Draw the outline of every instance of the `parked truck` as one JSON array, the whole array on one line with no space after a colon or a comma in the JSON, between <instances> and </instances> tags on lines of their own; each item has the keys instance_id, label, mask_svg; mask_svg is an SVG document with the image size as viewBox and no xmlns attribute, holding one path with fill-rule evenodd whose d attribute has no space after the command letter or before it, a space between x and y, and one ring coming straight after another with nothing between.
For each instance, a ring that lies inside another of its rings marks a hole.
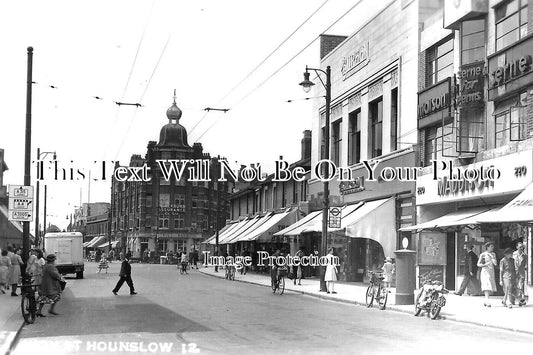
<instances>
[{"instance_id":1,"label":"parked truck","mask_svg":"<svg viewBox=\"0 0 533 355\"><path fill-rule=\"evenodd\" d=\"M84 271L83 246L83 235L79 232L60 232L56 233L46 233L44 238L45 246L45 254L56 254L56 260L55 264L60 274L70 274L75 273L77 279L82 279Z\"/></svg>"}]
</instances>

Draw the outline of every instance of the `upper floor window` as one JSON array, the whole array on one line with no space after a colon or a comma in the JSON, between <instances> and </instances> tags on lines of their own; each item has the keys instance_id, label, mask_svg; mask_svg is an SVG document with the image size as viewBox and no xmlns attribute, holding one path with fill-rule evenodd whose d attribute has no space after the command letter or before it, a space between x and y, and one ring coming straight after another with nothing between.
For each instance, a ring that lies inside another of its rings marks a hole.
<instances>
[{"instance_id":1,"label":"upper floor window","mask_svg":"<svg viewBox=\"0 0 533 355\"><path fill-rule=\"evenodd\" d=\"M391 151L395 151L397 149L398 133L397 135L398 125L398 89L396 88L391 91L391 115L390 138L390 145Z\"/></svg>"},{"instance_id":2,"label":"upper floor window","mask_svg":"<svg viewBox=\"0 0 533 355\"><path fill-rule=\"evenodd\" d=\"M511 0L496 8L495 12L496 26L496 49L497 51L508 46L517 41L521 38L527 35L528 10L527 5L528 0Z\"/></svg>"},{"instance_id":3,"label":"upper floor window","mask_svg":"<svg viewBox=\"0 0 533 355\"><path fill-rule=\"evenodd\" d=\"M432 160L440 160L446 157L455 155L455 144L453 141L453 123L448 123L443 126L441 125L437 125L424 129L424 166L429 166Z\"/></svg>"},{"instance_id":4,"label":"upper floor window","mask_svg":"<svg viewBox=\"0 0 533 355\"><path fill-rule=\"evenodd\" d=\"M442 42L428 49L426 54L427 56L426 82L427 86L431 86L444 79L453 75L453 60L454 38L451 37Z\"/></svg>"},{"instance_id":5,"label":"upper floor window","mask_svg":"<svg viewBox=\"0 0 533 355\"><path fill-rule=\"evenodd\" d=\"M370 132L371 132L370 140L371 158L377 157L382 155L382 149L383 109L383 101L381 96L380 98L370 103L369 107L369 111L371 128Z\"/></svg>"},{"instance_id":6,"label":"upper floor window","mask_svg":"<svg viewBox=\"0 0 533 355\"><path fill-rule=\"evenodd\" d=\"M348 164L352 165L360 162L360 155L361 133L361 111L359 108L358 110L350 113L349 116L349 124L348 147Z\"/></svg>"},{"instance_id":7,"label":"upper floor window","mask_svg":"<svg viewBox=\"0 0 533 355\"><path fill-rule=\"evenodd\" d=\"M336 120L332 125L332 159L331 159L338 167L340 164L340 157L341 149L342 133L341 128L342 120Z\"/></svg>"},{"instance_id":8,"label":"upper floor window","mask_svg":"<svg viewBox=\"0 0 533 355\"><path fill-rule=\"evenodd\" d=\"M463 21L461 25L461 61L462 65L473 63L479 61L483 61L485 58L485 19L474 19L476 20Z\"/></svg>"},{"instance_id":9,"label":"upper floor window","mask_svg":"<svg viewBox=\"0 0 533 355\"><path fill-rule=\"evenodd\" d=\"M527 93L523 92L518 97L514 97L498 104L493 115L495 118L495 146L499 147L507 144L511 141L519 141L527 138L526 105L527 107Z\"/></svg>"}]
</instances>

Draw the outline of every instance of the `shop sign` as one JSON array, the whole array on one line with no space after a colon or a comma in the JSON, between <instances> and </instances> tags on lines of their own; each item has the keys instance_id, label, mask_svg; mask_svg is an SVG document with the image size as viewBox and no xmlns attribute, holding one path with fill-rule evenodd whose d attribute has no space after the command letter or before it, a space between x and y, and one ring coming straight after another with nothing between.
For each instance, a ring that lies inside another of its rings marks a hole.
<instances>
[{"instance_id":1,"label":"shop sign","mask_svg":"<svg viewBox=\"0 0 533 355\"><path fill-rule=\"evenodd\" d=\"M419 268L420 285L422 285L427 281L437 281L444 282L443 266L439 265L420 265Z\"/></svg>"},{"instance_id":2,"label":"shop sign","mask_svg":"<svg viewBox=\"0 0 533 355\"><path fill-rule=\"evenodd\" d=\"M523 190L533 179L532 171L533 159L533 150L527 150L464 166L457 166L449 161L438 161L435 167L440 167L446 164L449 168L445 170L433 171L433 164L430 173L418 176L416 182L416 205L421 205L459 201L482 197L482 198L513 193Z\"/></svg>"},{"instance_id":3,"label":"shop sign","mask_svg":"<svg viewBox=\"0 0 533 355\"><path fill-rule=\"evenodd\" d=\"M341 228L341 222L342 216L340 207L331 207L329 208L328 221L328 227L331 228Z\"/></svg>"},{"instance_id":4,"label":"shop sign","mask_svg":"<svg viewBox=\"0 0 533 355\"><path fill-rule=\"evenodd\" d=\"M483 62L462 66L458 74L459 84L459 90L457 91L456 100L457 105L461 108L465 108L482 105L484 102L483 98L484 80L484 71L485 63Z\"/></svg>"},{"instance_id":5,"label":"shop sign","mask_svg":"<svg viewBox=\"0 0 533 355\"><path fill-rule=\"evenodd\" d=\"M459 21L463 20L464 18L478 15L488 12L488 0L444 0L444 28L455 28Z\"/></svg>"},{"instance_id":6,"label":"shop sign","mask_svg":"<svg viewBox=\"0 0 533 355\"><path fill-rule=\"evenodd\" d=\"M443 119L449 116L449 109L451 105L451 78L447 78L439 83L423 91L418 93L418 124L420 128L430 125Z\"/></svg>"},{"instance_id":7,"label":"shop sign","mask_svg":"<svg viewBox=\"0 0 533 355\"><path fill-rule=\"evenodd\" d=\"M183 205L175 205L177 206L172 205L174 206L164 207L159 207L159 215L176 215L180 213L184 213L185 211L185 206Z\"/></svg>"},{"instance_id":8,"label":"shop sign","mask_svg":"<svg viewBox=\"0 0 533 355\"><path fill-rule=\"evenodd\" d=\"M446 265L446 236L441 233L420 233L419 256L419 264L430 265Z\"/></svg>"},{"instance_id":9,"label":"shop sign","mask_svg":"<svg viewBox=\"0 0 533 355\"><path fill-rule=\"evenodd\" d=\"M353 181L346 181L340 182L339 186L339 190L341 195L346 195L356 193L365 190L364 181L364 176L359 176L361 177L355 177Z\"/></svg>"},{"instance_id":10,"label":"shop sign","mask_svg":"<svg viewBox=\"0 0 533 355\"><path fill-rule=\"evenodd\" d=\"M368 42L356 48L350 53L342 59L341 72L343 76L343 80L345 80L350 76L355 73L368 64L369 60L369 42Z\"/></svg>"},{"instance_id":11,"label":"shop sign","mask_svg":"<svg viewBox=\"0 0 533 355\"><path fill-rule=\"evenodd\" d=\"M489 82L489 100L494 100L499 97L515 91L533 83L533 38L528 38L518 42L508 49L501 53L497 53L489 58L488 64Z\"/></svg>"}]
</instances>

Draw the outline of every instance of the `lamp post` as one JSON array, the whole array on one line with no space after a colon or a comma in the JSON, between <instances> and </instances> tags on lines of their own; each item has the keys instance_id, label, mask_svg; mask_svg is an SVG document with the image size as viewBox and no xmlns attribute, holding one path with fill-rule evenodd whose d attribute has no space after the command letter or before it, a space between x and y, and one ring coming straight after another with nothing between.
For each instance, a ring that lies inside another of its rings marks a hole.
<instances>
[{"instance_id":1,"label":"lamp post","mask_svg":"<svg viewBox=\"0 0 533 355\"><path fill-rule=\"evenodd\" d=\"M304 73L304 80L299 84L307 94L315 83L309 80L310 75L309 71L311 70L315 72L324 87L326 91L325 98L326 102L325 111L325 116L324 145L323 159L329 159L330 131L330 115L331 93L331 70L330 66L327 66L325 71L321 69L310 68L306 66L306 70ZM323 202L322 233L320 251L321 256L325 256L327 252L328 213L329 207L329 181L323 181ZM326 292L327 290L326 284L324 279L325 273L325 266L319 267L320 273L320 292ZM325 176L329 177L329 165L325 163ZM319 72L326 75L326 82L323 81L319 74Z\"/></svg>"}]
</instances>

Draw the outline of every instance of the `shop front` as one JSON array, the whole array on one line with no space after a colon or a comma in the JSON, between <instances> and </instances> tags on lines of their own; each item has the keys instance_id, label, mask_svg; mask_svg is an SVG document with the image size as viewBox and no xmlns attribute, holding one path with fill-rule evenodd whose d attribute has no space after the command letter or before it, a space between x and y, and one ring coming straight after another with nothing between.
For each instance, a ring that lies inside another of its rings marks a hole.
<instances>
[{"instance_id":1,"label":"shop front","mask_svg":"<svg viewBox=\"0 0 533 355\"><path fill-rule=\"evenodd\" d=\"M518 242L524 242L527 246L531 246L531 226L527 223L533 220L533 215L520 219L519 214L505 213L506 219L499 217L516 196L525 190L532 180L533 158L532 150L526 150L468 165L449 168L451 161L440 161L417 179L417 209L419 225L400 229L404 232L413 232L417 253L417 272L422 280L429 279L442 281L448 289L458 289L465 274L465 255L467 246L472 245L477 256L485 250L484 245L488 242L494 243L498 261L503 257L503 250L507 248L515 248ZM485 173L491 169L495 172L494 179Z\"/></svg>"}]
</instances>

